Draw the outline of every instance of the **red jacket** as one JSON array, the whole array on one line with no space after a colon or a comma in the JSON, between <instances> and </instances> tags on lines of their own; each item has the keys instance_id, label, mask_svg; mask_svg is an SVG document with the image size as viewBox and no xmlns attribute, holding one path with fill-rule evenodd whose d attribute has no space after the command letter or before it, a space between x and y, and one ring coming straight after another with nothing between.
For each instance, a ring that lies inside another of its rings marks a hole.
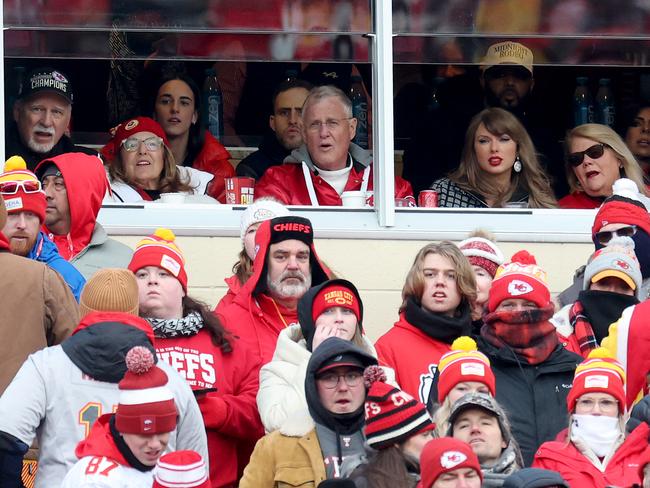
<instances>
[{"instance_id":1,"label":"red jacket","mask_svg":"<svg viewBox=\"0 0 650 488\"><path fill-rule=\"evenodd\" d=\"M429 394L440 357L450 350L450 346L430 337L407 321L402 312L399 319L390 330L380 337L375 345L380 364L389 366L395 370L396 380L402 389L426 405L429 398Z\"/></svg>"},{"instance_id":2,"label":"red jacket","mask_svg":"<svg viewBox=\"0 0 650 488\"><path fill-rule=\"evenodd\" d=\"M607 465L604 473L597 468L571 443L555 441L546 442L538 449L532 466L558 472L573 487L603 488L610 486L630 487L635 483L642 483L639 474L639 463L641 456L649 451L648 442L648 436L650 429L645 422L639 425L633 432L629 434Z\"/></svg>"},{"instance_id":3,"label":"red jacket","mask_svg":"<svg viewBox=\"0 0 650 488\"><path fill-rule=\"evenodd\" d=\"M210 184L208 194L222 203L225 203L225 183L224 179L235 176L235 170L229 161L231 155L221 143L208 131L206 130L204 144L199 153L194 160L192 166L196 169L204 171L213 174L214 178Z\"/></svg>"},{"instance_id":4,"label":"red jacket","mask_svg":"<svg viewBox=\"0 0 650 488\"><path fill-rule=\"evenodd\" d=\"M224 296L220 300L214 310L214 313L220 313L228 306L233 303L235 297L242 287L241 283L236 275L233 275L229 277L224 279L224 281L228 286L228 290Z\"/></svg>"},{"instance_id":5,"label":"red jacket","mask_svg":"<svg viewBox=\"0 0 650 488\"><path fill-rule=\"evenodd\" d=\"M558 201L559 208L570 209L591 209L600 207L604 200L604 198L598 197L591 197L582 191L578 191L565 196Z\"/></svg>"},{"instance_id":6,"label":"red jacket","mask_svg":"<svg viewBox=\"0 0 650 488\"><path fill-rule=\"evenodd\" d=\"M118 449L113 439L110 429L109 421L113 414L105 414L99 417L91 429L87 438L79 442L75 450L75 455L80 459L87 456L104 456L124 466L131 466Z\"/></svg>"},{"instance_id":7,"label":"red jacket","mask_svg":"<svg viewBox=\"0 0 650 488\"><path fill-rule=\"evenodd\" d=\"M183 376L197 395L197 400L202 413L207 433L211 483L213 488L235 486L239 475L248 463L248 458L238 458L238 452L252 452L255 442L265 434L257 409L256 399L259 383L257 371L260 367L259 358L242 346L241 341L231 338L232 352L224 353L212 342L210 333L203 328L198 334L189 337L157 338L155 345L158 357L169 364ZM200 393L196 390L215 390L207 393Z\"/></svg>"},{"instance_id":8,"label":"red jacket","mask_svg":"<svg viewBox=\"0 0 650 488\"><path fill-rule=\"evenodd\" d=\"M272 166L266 171L255 187L255 198L266 196L272 197L287 205L311 205L310 199L304 177L302 165L298 163L286 163L279 166ZM340 196L335 189L318 175L311 171L311 178L319 204L323 206L341 206L342 202ZM344 191L356 191L361 189L364 168L356 163L351 170ZM413 197L413 192L410 183L398 176L395 176L395 198ZM373 190L373 171L371 166L368 185L368 191Z\"/></svg>"}]
</instances>

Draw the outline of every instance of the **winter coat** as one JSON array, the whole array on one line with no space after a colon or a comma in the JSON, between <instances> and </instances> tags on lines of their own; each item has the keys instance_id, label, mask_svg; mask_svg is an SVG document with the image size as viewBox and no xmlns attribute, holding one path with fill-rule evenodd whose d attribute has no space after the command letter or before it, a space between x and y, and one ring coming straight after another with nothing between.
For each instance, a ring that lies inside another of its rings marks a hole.
<instances>
[{"instance_id":1,"label":"winter coat","mask_svg":"<svg viewBox=\"0 0 650 488\"><path fill-rule=\"evenodd\" d=\"M219 313L223 310L228 306L233 303L235 297L242 287L238 277L236 275L232 275L229 277L224 279L224 281L228 287L226 294L221 298L214 310L214 313Z\"/></svg>"},{"instance_id":2,"label":"winter coat","mask_svg":"<svg viewBox=\"0 0 650 488\"><path fill-rule=\"evenodd\" d=\"M0 307L3 311L0 317L0 395L6 389L29 354L49 346L60 343L71 334L79 319L78 306L69 288L59 274L44 264L11 254L6 237L0 232L0 267L4 276L0 284Z\"/></svg>"},{"instance_id":3,"label":"winter coat","mask_svg":"<svg viewBox=\"0 0 650 488\"><path fill-rule=\"evenodd\" d=\"M60 488L76 488L80 487L105 488L151 488L153 481L153 470L145 471L140 471L132 467L117 447L110 431L109 423L113 414L105 414L95 423L88 437L80 442L74 452L79 460L65 476Z\"/></svg>"},{"instance_id":4,"label":"winter coat","mask_svg":"<svg viewBox=\"0 0 650 488\"><path fill-rule=\"evenodd\" d=\"M281 165L285 158L289 156L290 151L283 147L278 140L275 132L267 132L264 137L260 145L258 150L250 154L240 161L236 168L236 174L239 176L252 177L258 180L262 177L268 168Z\"/></svg>"},{"instance_id":5,"label":"winter coat","mask_svg":"<svg viewBox=\"0 0 650 488\"><path fill-rule=\"evenodd\" d=\"M464 190L448 178L442 178L437 180L431 185L431 189L438 192L438 207L444 207L481 208L488 208L489 206L482 195ZM521 192L515 192L512 196L510 202L517 203L523 203L528 204L529 194Z\"/></svg>"},{"instance_id":6,"label":"winter coat","mask_svg":"<svg viewBox=\"0 0 650 488\"><path fill-rule=\"evenodd\" d=\"M512 432L521 450L525 466L530 466L535 452L543 442L554 439L559 432L566 427L568 420L566 399L572 386L575 367L582 361L582 357L566 350L559 344L546 360L536 365L529 365L524 358L516 356L508 347L496 348L480 336L477 341L480 350L490 359L491 367L496 379L496 399L504 408L512 425Z\"/></svg>"},{"instance_id":7,"label":"winter coat","mask_svg":"<svg viewBox=\"0 0 650 488\"><path fill-rule=\"evenodd\" d=\"M6 447L7 440L12 441L12 451L7 454L24 453L36 437L41 448L35 488L46 488L59 486L66 473L77 460L74 454L74 447L88 435L95 420L103 414L112 412L119 401L118 383L126 371L125 355L133 346L140 345L153 351L154 336L150 325L142 319L125 313L95 312L84 317L72 336L61 345L46 348L29 356L0 400L0 443ZM168 376L168 387L173 393L179 416L176 431L171 434L168 450L193 449L208 459L206 435L201 413L187 382L172 368L162 361L157 364ZM5 471L13 467L0 459L0 478L12 475ZM0 451L0 457L6 455L8 451Z\"/></svg>"},{"instance_id":8,"label":"winter coat","mask_svg":"<svg viewBox=\"0 0 650 488\"><path fill-rule=\"evenodd\" d=\"M43 231L39 231L35 244L26 257L43 263L58 272L68 285L78 303L81 292L86 282L84 278L74 265L62 258L53 242L48 238Z\"/></svg>"},{"instance_id":9,"label":"winter coat","mask_svg":"<svg viewBox=\"0 0 650 488\"><path fill-rule=\"evenodd\" d=\"M379 338L375 344L380 364L390 366L395 372L395 379L402 389L421 402L427 404L440 357L450 350L450 345L429 336L406 320L404 312L402 312L398 320L391 329Z\"/></svg>"},{"instance_id":10,"label":"winter coat","mask_svg":"<svg viewBox=\"0 0 650 488\"><path fill-rule=\"evenodd\" d=\"M287 205L342 206L342 201L338 192L318 174L318 169L311 160L305 145L291 152L290 156L286 158L283 165L269 168L255 187L255 197L270 196ZM367 191L373 191L372 154L351 142L349 152L353 161L353 166L349 174L347 182L343 191L359 191L362 187L362 182L366 168L371 167L368 174ZM395 198L414 197L410 183L395 175ZM303 168L308 170L315 192L316 202L312 202L308 191Z\"/></svg>"},{"instance_id":11,"label":"winter coat","mask_svg":"<svg viewBox=\"0 0 650 488\"><path fill-rule=\"evenodd\" d=\"M573 487L605 488L609 486L621 486L628 487L641 482L639 475L639 463L642 456L650 451L648 444L648 436L650 432L648 426L644 421L635 429L616 450L612 457L608 460L603 472L599 470L586 455L596 456L585 445L581 451L573 442L552 441L544 443L536 452L533 466L558 472Z\"/></svg>"},{"instance_id":12,"label":"winter coat","mask_svg":"<svg viewBox=\"0 0 650 488\"><path fill-rule=\"evenodd\" d=\"M581 191L577 191L569 194L558 200L558 207L565 209L594 209L600 207L604 200L604 197L592 197Z\"/></svg>"},{"instance_id":13,"label":"winter coat","mask_svg":"<svg viewBox=\"0 0 650 488\"><path fill-rule=\"evenodd\" d=\"M257 373L259 359L241 346L241 341L230 337L232 351L226 354L217 346L213 344L210 333L204 328L194 335L169 338L157 338L155 345L158 357L176 370L189 384L196 395L206 429L210 464L210 478L213 488L235 486L238 472L242 472L249 459L238 459L238 452L252 451L255 443L264 433L255 402L259 382Z\"/></svg>"},{"instance_id":14,"label":"winter coat","mask_svg":"<svg viewBox=\"0 0 650 488\"><path fill-rule=\"evenodd\" d=\"M203 145L200 151L193 161L184 161L182 166L177 167L197 170L213 175L208 188L208 194L222 203L225 203L225 178L229 178L235 176L235 170L229 160L231 156L227 150L207 129L205 132ZM206 192L198 190L194 193L204 194Z\"/></svg>"},{"instance_id":15,"label":"winter coat","mask_svg":"<svg viewBox=\"0 0 650 488\"><path fill-rule=\"evenodd\" d=\"M72 258L70 261L76 267L86 280L90 279L95 273L101 269L109 267L126 269L130 261L134 251L126 245L114 239L110 238L101 224L96 222L88 245Z\"/></svg>"}]
</instances>

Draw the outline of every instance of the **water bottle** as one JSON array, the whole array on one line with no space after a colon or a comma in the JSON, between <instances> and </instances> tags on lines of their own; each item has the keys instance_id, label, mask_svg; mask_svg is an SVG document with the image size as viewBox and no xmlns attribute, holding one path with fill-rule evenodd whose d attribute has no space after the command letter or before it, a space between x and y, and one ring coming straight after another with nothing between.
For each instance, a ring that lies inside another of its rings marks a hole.
<instances>
[{"instance_id":1,"label":"water bottle","mask_svg":"<svg viewBox=\"0 0 650 488\"><path fill-rule=\"evenodd\" d=\"M368 103L365 95L363 89L361 76L355 75L351 77L351 83L350 96L352 103L352 109L353 115L357 120L356 135L352 141L364 149L368 149L369 130L368 125Z\"/></svg>"},{"instance_id":2,"label":"water bottle","mask_svg":"<svg viewBox=\"0 0 650 488\"><path fill-rule=\"evenodd\" d=\"M594 108L591 94L588 88L588 77L577 77L576 79L577 85L574 94L574 126L590 123L594 122Z\"/></svg>"},{"instance_id":3,"label":"water bottle","mask_svg":"<svg viewBox=\"0 0 650 488\"><path fill-rule=\"evenodd\" d=\"M222 139L224 130L223 123L223 96L218 82L216 70L211 68L205 71L206 77L203 88L203 100L202 115L205 126L212 135L218 139Z\"/></svg>"},{"instance_id":4,"label":"water bottle","mask_svg":"<svg viewBox=\"0 0 650 488\"><path fill-rule=\"evenodd\" d=\"M596 98L596 109L597 107L596 116L597 114L596 121L601 124L607 125L613 128L615 120L615 109L613 95L610 85L610 79L606 78L601 78L599 81L599 87Z\"/></svg>"}]
</instances>

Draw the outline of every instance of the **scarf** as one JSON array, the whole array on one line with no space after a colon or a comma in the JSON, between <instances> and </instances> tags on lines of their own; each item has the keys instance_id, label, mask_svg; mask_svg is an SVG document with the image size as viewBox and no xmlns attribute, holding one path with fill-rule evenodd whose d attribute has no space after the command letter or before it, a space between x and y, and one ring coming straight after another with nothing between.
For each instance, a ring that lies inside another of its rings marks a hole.
<instances>
[{"instance_id":1,"label":"scarf","mask_svg":"<svg viewBox=\"0 0 650 488\"><path fill-rule=\"evenodd\" d=\"M581 415L573 414L571 420L571 437L573 441L575 436L584 442L594 453L598 458L603 458L609 454L621 434L620 426L618 417L586 415Z\"/></svg>"},{"instance_id":2,"label":"scarf","mask_svg":"<svg viewBox=\"0 0 650 488\"><path fill-rule=\"evenodd\" d=\"M569 317L570 321L573 326L580 343L581 352L585 353L598 346L601 342L609 333L609 326L620 318L624 309L628 307L639 303L638 299L634 296L605 291L591 290L584 290L579 293L578 300L574 306L570 311ZM582 336L585 337L590 333L595 340L592 347L588 349L584 349L576 326L579 326ZM574 325L571 312L578 302L581 308L580 313L583 317L576 317L581 323Z\"/></svg>"},{"instance_id":3,"label":"scarf","mask_svg":"<svg viewBox=\"0 0 650 488\"><path fill-rule=\"evenodd\" d=\"M109 425L111 436L118 450L131 467L141 472L151 471L156 466L149 466L144 464L138 460L126 443L121 433L117 431L115 424L115 415L111 415L109 422Z\"/></svg>"},{"instance_id":4,"label":"scarf","mask_svg":"<svg viewBox=\"0 0 650 488\"><path fill-rule=\"evenodd\" d=\"M194 311L184 317L179 319L167 319L145 318L151 325L156 338L169 338L181 336L189 337L197 334L203 327L203 319L198 312Z\"/></svg>"},{"instance_id":5,"label":"scarf","mask_svg":"<svg viewBox=\"0 0 650 488\"><path fill-rule=\"evenodd\" d=\"M407 304L405 312L405 317L408 322L423 332L428 336L434 339L450 344L457 338L461 336L470 334L472 326L470 308L466 303L460 303L460 317L451 317L444 315L430 312L419 305L414 301L412 297L407 298Z\"/></svg>"},{"instance_id":6,"label":"scarf","mask_svg":"<svg viewBox=\"0 0 650 488\"><path fill-rule=\"evenodd\" d=\"M524 358L528 364L533 365L539 364L546 360L556 348L558 341L555 327L549 320L553 314L553 305L542 308L534 308L518 311L496 311L485 315L485 324L481 330L481 335L489 343L498 348L507 347L519 356Z\"/></svg>"}]
</instances>

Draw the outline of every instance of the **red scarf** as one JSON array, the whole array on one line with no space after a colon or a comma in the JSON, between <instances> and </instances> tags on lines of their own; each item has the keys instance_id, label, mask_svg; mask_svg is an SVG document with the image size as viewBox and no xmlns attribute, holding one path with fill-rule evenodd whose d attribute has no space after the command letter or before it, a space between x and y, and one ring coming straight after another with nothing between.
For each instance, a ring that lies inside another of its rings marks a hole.
<instances>
[{"instance_id":1,"label":"red scarf","mask_svg":"<svg viewBox=\"0 0 650 488\"><path fill-rule=\"evenodd\" d=\"M581 355L586 358L590 351L598 347L598 345L592 326L584 312L584 307L580 301L575 301L569 311L569 320L571 325L573 326L574 332L580 348Z\"/></svg>"},{"instance_id":2,"label":"red scarf","mask_svg":"<svg viewBox=\"0 0 650 488\"><path fill-rule=\"evenodd\" d=\"M547 359L557 346L558 342L555 326L548 321L553 315L554 310L552 305L542 308L535 308L519 311L496 311L486 315L484 320L485 324L481 330L481 336L485 338L487 342L498 348L507 347L526 360L527 364L534 365L541 363Z\"/></svg>"}]
</instances>

